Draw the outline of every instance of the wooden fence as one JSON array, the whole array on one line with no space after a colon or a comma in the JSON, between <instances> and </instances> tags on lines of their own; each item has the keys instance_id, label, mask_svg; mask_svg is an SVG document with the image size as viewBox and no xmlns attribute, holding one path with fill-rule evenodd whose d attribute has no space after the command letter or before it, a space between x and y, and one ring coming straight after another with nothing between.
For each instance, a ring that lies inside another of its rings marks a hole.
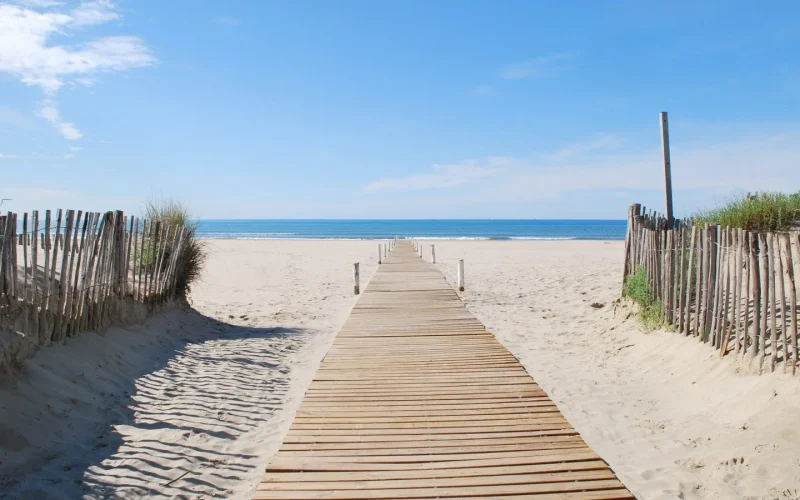
<instances>
[{"instance_id":1,"label":"wooden fence","mask_svg":"<svg viewBox=\"0 0 800 500\"><path fill-rule=\"evenodd\" d=\"M780 361L795 373L798 362L798 319L795 281L800 273L800 233L762 233L727 227L696 224L689 220L676 220L669 228L666 218L656 213L645 213L639 204L630 207L625 247L624 282L640 268L646 275L652 299L662 305L663 322L684 335L694 336L718 350L720 358L731 352L757 360L761 368L767 361L771 372Z\"/></svg>"},{"instance_id":2,"label":"wooden fence","mask_svg":"<svg viewBox=\"0 0 800 500\"><path fill-rule=\"evenodd\" d=\"M55 220L48 209L42 222L37 211L20 215L10 212L0 218L0 320L24 333L38 337L38 344L47 344L84 331L96 330L107 326L124 316L122 306L132 301L151 307L177 297L181 262L191 235L188 229L126 216L122 212L92 213L70 210L57 210Z\"/></svg>"}]
</instances>

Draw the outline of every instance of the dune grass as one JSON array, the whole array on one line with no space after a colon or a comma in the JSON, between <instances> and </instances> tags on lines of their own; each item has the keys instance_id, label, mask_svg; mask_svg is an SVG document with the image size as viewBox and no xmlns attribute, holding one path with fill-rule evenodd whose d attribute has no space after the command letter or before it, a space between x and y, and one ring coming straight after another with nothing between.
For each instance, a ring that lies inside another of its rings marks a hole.
<instances>
[{"instance_id":1,"label":"dune grass","mask_svg":"<svg viewBox=\"0 0 800 500\"><path fill-rule=\"evenodd\" d=\"M628 276L623 291L625 296L634 301L639 307L638 318L644 327L649 330L653 330L662 325L663 312L662 305L660 301L653 300L652 293L648 284L646 270L641 266L636 269L634 274Z\"/></svg>"},{"instance_id":2,"label":"dune grass","mask_svg":"<svg viewBox=\"0 0 800 500\"><path fill-rule=\"evenodd\" d=\"M171 227L183 227L189 230L188 239L180 260L177 264L176 288L179 294L185 297L190 290L192 285L200 276L207 256L207 252L204 243L196 237L197 224L187 207L183 204L172 199L152 199L145 204L144 213L147 220L152 222L159 221L163 224L167 224ZM174 249L168 248L167 255L172 255Z\"/></svg>"},{"instance_id":3,"label":"dune grass","mask_svg":"<svg viewBox=\"0 0 800 500\"><path fill-rule=\"evenodd\" d=\"M766 232L773 231L785 231L790 229L800 221L800 192L789 194L773 192L760 192L749 196L742 195L731 199L720 207L700 212L693 217L700 223L715 224L748 230Z\"/></svg>"}]
</instances>

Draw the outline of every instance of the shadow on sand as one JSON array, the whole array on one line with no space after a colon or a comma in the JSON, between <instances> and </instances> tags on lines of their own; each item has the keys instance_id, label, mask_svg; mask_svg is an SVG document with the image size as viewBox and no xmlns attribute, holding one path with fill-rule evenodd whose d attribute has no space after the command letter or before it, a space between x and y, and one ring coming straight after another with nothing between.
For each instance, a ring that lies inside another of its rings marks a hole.
<instances>
[{"instance_id":1,"label":"shadow on sand","mask_svg":"<svg viewBox=\"0 0 800 500\"><path fill-rule=\"evenodd\" d=\"M166 313L163 318L169 325L159 341L146 344L144 353L137 349L136 375L127 377L113 389L116 394L104 394L92 411L101 413L104 429L97 425L75 434L73 442L64 439L37 471L11 481L4 498L186 498L229 497L244 494L263 472L266 442L278 440L281 429L277 412L286 401L292 366L292 354L302 347L307 338L302 329L282 328L257 328L227 324L188 310ZM79 412L73 412L63 424L69 429L85 425ZM148 331L161 324L157 317L145 327Z\"/></svg>"}]
</instances>

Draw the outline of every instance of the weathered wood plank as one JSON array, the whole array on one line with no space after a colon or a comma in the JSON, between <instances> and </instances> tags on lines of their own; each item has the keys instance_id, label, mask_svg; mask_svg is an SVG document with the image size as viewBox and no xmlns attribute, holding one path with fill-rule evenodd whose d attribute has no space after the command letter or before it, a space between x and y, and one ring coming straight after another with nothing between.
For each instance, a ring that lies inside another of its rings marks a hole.
<instances>
[{"instance_id":1,"label":"weathered wood plank","mask_svg":"<svg viewBox=\"0 0 800 500\"><path fill-rule=\"evenodd\" d=\"M528 495L585 498L633 498L604 462L590 450L554 404L511 355L466 309L442 276L434 267L419 259L418 246L399 240L359 299L310 386L280 450L272 460L254 498L467 498L477 496ZM652 280L667 287L659 293L666 298L678 276L676 265L657 267L654 252L674 252L679 245L676 238L671 241L656 242L643 259L649 262ZM639 252L631 234L631 264Z\"/></svg>"}]
</instances>

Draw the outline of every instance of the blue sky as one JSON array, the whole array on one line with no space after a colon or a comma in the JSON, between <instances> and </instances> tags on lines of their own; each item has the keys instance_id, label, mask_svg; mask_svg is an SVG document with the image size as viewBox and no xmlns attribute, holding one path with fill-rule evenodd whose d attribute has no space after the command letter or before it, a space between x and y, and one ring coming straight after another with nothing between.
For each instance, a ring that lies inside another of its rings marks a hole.
<instances>
[{"instance_id":1,"label":"blue sky","mask_svg":"<svg viewBox=\"0 0 800 500\"><path fill-rule=\"evenodd\" d=\"M686 215L744 190L800 190L800 26L800 3L772 2L769 9L752 2L522 2L411 1L397 2L115 1L0 0L0 197L14 199L3 210L65 208L137 212L152 195L181 199L201 218L622 218L633 201L661 209L663 204L658 111L670 112L676 215Z\"/></svg>"}]
</instances>

